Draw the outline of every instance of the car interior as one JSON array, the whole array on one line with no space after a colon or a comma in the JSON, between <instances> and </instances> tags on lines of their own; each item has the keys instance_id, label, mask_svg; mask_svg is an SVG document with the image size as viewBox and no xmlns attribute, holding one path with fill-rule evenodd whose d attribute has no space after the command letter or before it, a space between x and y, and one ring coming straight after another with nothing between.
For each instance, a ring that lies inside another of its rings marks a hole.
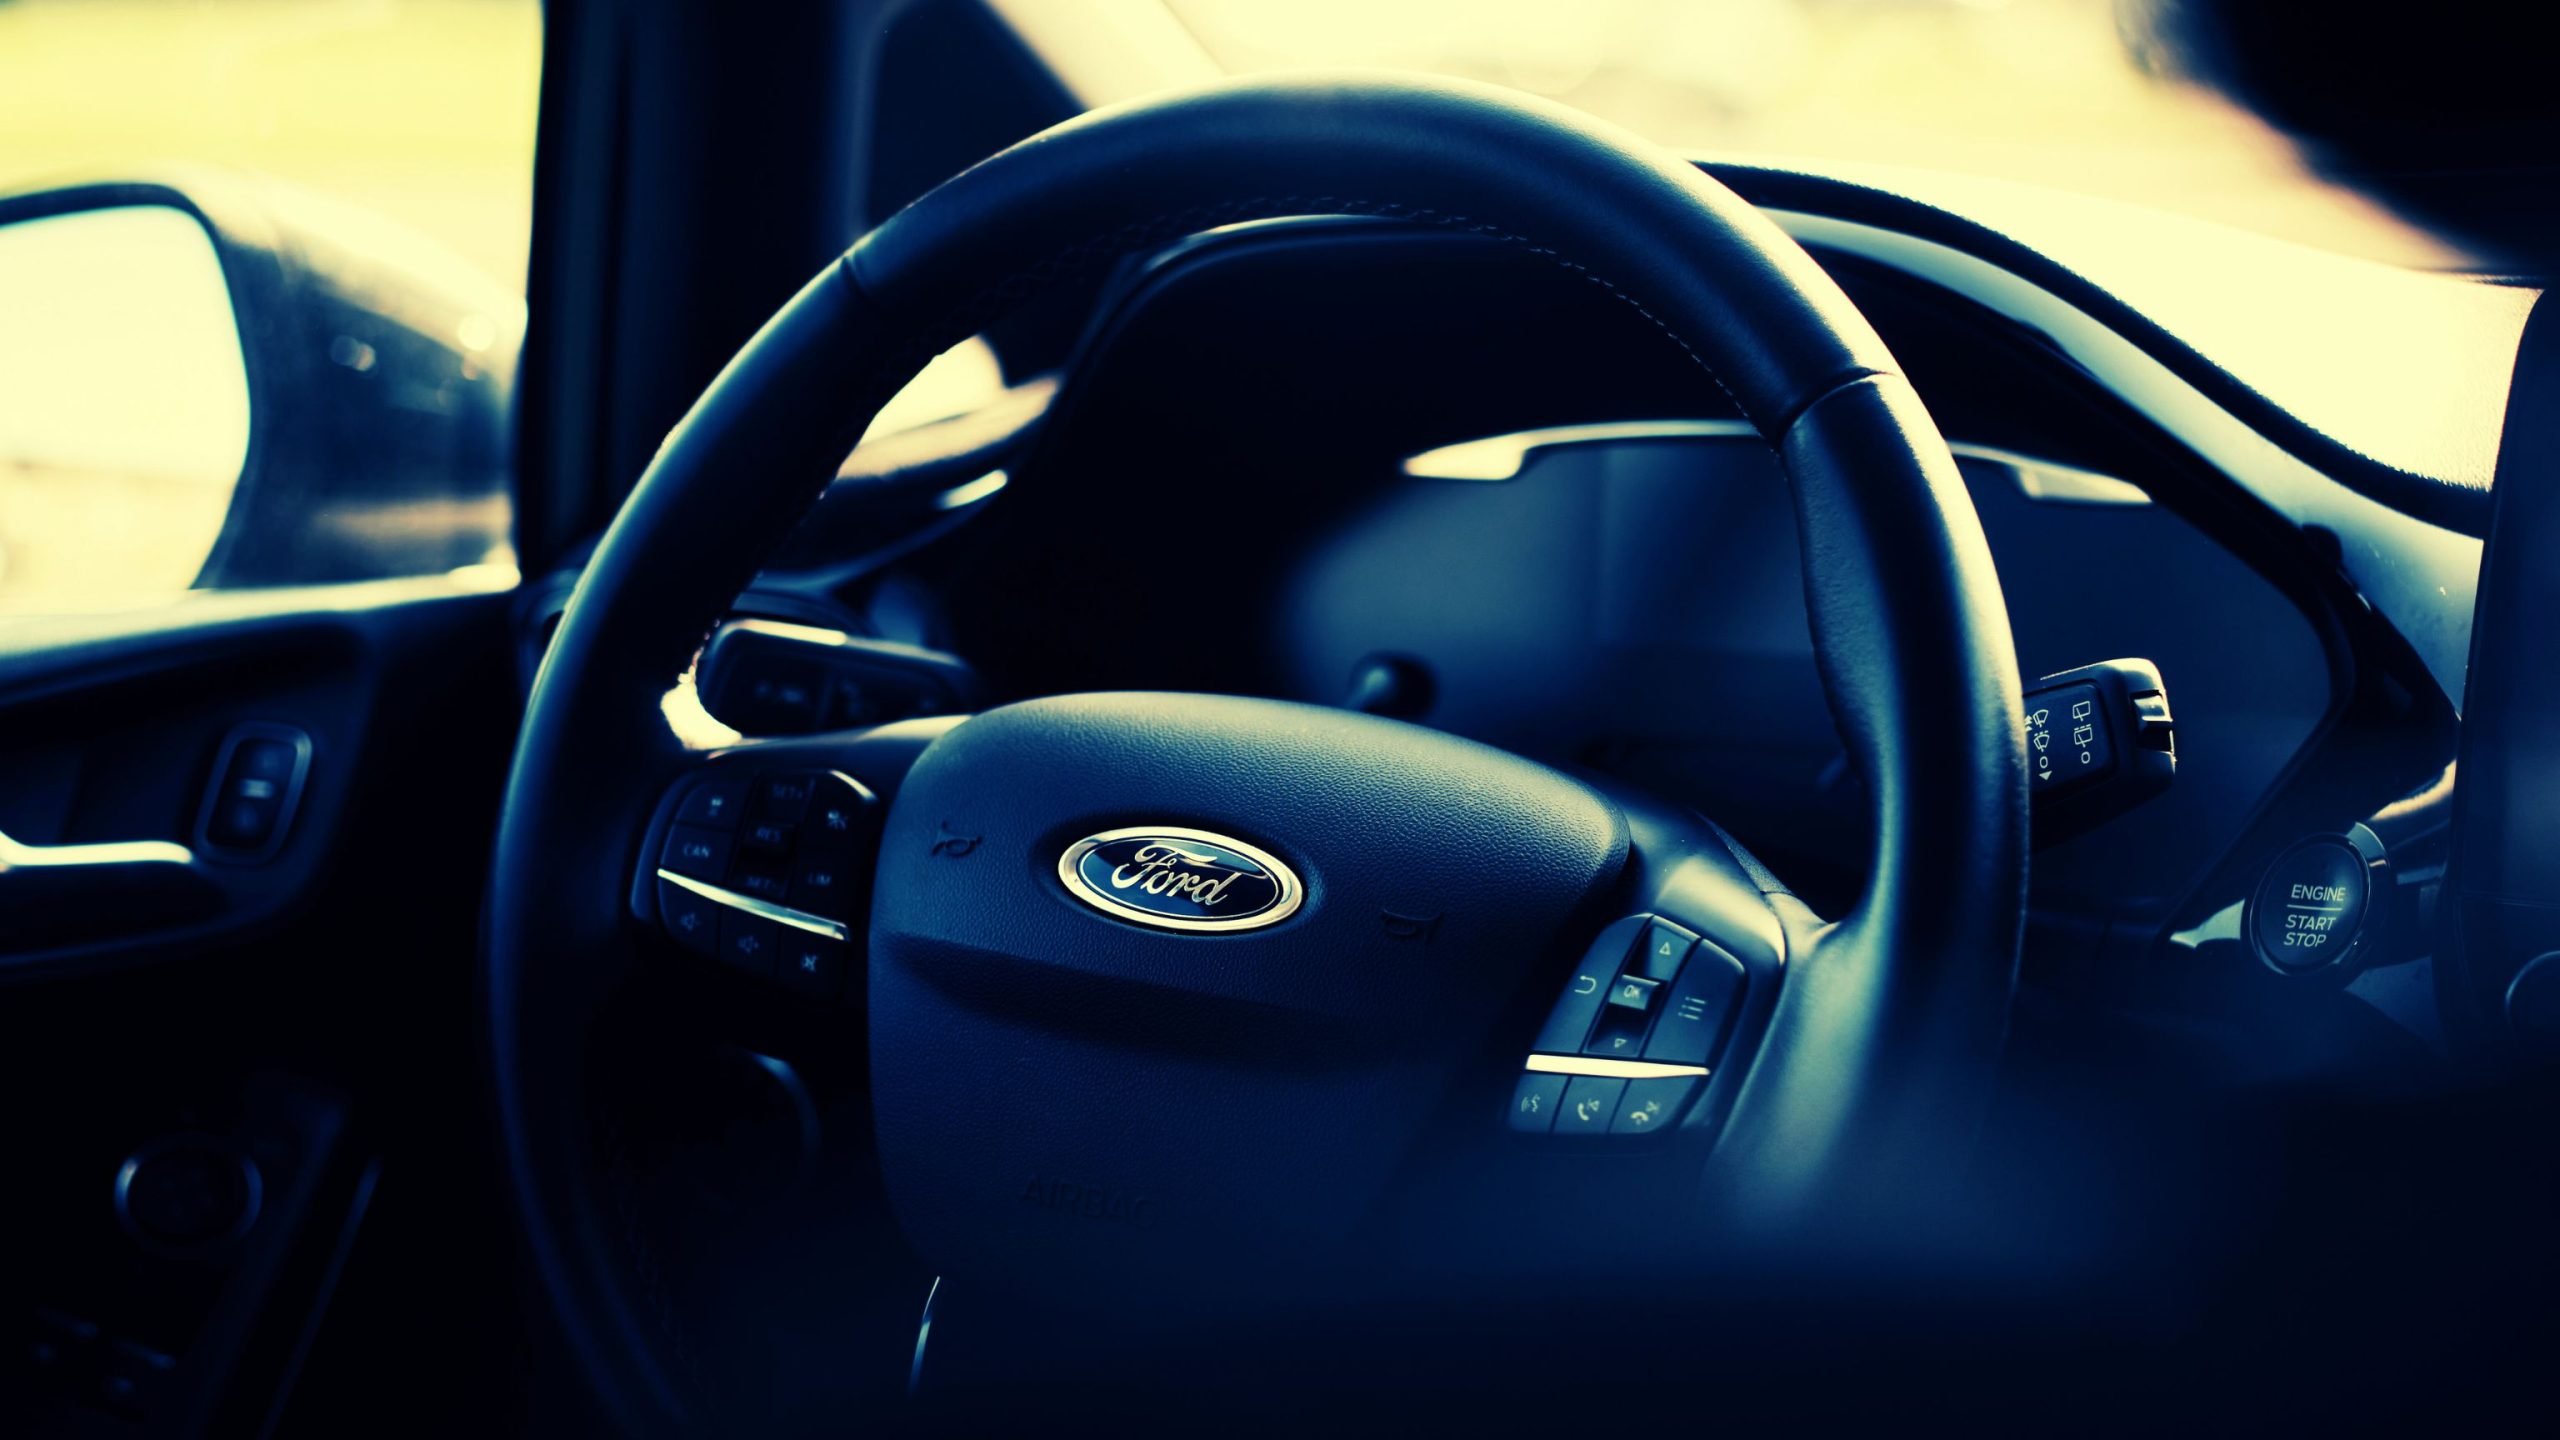
<instances>
[{"instance_id":1,"label":"car interior","mask_svg":"<svg viewBox=\"0 0 2560 1440\"><path fill-rule=\"evenodd\" d=\"M1292 6L1277 0L1 1L0 232L0 1076L6 1076L0 1435L51 1436L1692 1431L2538 1428L2560 1258L2560 664L2560 320L2540 308L2559 190L2548 83L2473 10L2074 0ZM1912 99L1940 44L2039 74L2063 108L2143 104L2128 136L2244 133L2248 182L2060 131L2034 178L2026 100ZM2356 90L2392 50L2426 78L2392 100ZM1978 164L1929 127L1987 126Z\"/></svg>"}]
</instances>

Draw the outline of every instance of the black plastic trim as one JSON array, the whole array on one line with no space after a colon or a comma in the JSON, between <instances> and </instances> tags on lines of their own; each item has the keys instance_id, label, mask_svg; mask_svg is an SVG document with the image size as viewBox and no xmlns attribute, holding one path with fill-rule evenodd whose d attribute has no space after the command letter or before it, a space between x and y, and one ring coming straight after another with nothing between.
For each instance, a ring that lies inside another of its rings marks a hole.
<instances>
[{"instance_id":1,"label":"black plastic trim","mask_svg":"<svg viewBox=\"0 0 2560 1440\"><path fill-rule=\"evenodd\" d=\"M1888 230L1969 254L2047 292L2132 343L2254 431L2351 490L2422 521L2477 538L2487 534L2491 509L2489 489L2443 477L2419 474L2380 461L2301 419L2143 313L2059 260L1978 222L1918 199L1835 177L1720 161L1700 161L1701 168L1761 208L1799 211Z\"/></svg>"}]
</instances>

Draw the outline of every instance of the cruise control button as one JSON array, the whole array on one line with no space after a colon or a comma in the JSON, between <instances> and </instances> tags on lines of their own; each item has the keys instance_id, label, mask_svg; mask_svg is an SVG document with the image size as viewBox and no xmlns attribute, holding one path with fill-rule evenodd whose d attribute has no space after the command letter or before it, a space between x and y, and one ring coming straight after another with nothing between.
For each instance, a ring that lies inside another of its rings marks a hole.
<instances>
[{"instance_id":1,"label":"cruise control button","mask_svg":"<svg viewBox=\"0 0 2560 1440\"><path fill-rule=\"evenodd\" d=\"M661 863L668 870L714 884L721 883L729 859L731 839L727 834L699 827L679 825L672 830L664 848Z\"/></svg>"},{"instance_id":2,"label":"cruise control button","mask_svg":"<svg viewBox=\"0 0 2560 1440\"><path fill-rule=\"evenodd\" d=\"M1649 979L1661 982L1672 981L1696 942L1696 936L1677 926L1656 919L1647 928L1643 944L1631 969Z\"/></svg>"},{"instance_id":3,"label":"cruise control button","mask_svg":"<svg viewBox=\"0 0 2560 1440\"><path fill-rule=\"evenodd\" d=\"M760 818L795 824L800 820L815 792L817 776L810 771L762 776L756 781L753 794L752 812Z\"/></svg>"},{"instance_id":4,"label":"cruise control button","mask_svg":"<svg viewBox=\"0 0 2560 1440\"><path fill-rule=\"evenodd\" d=\"M717 931L723 907L696 893L662 877L657 882L657 900L661 924L667 934L685 948L707 958L718 954Z\"/></svg>"},{"instance_id":5,"label":"cruise control button","mask_svg":"<svg viewBox=\"0 0 2560 1440\"><path fill-rule=\"evenodd\" d=\"M1743 965L1711 942L1700 940L1661 1005L1661 1014L1649 1043L1643 1048L1644 1059L1666 1063L1708 1065L1744 990L1745 977Z\"/></svg>"},{"instance_id":6,"label":"cruise control button","mask_svg":"<svg viewBox=\"0 0 2560 1440\"><path fill-rule=\"evenodd\" d=\"M776 953L780 947L778 928L772 921L725 909L720 918L719 959L755 974L771 977L776 971Z\"/></svg>"},{"instance_id":7,"label":"cruise control button","mask_svg":"<svg viewBox=\"0 0 2560 1440\"><path fill-rule=\"evenodd\" d=\"M861 875L852 855L819 853L803 857L793 869L787 903L795 908L836 919L850 919L853 898Z\"/></svg>"},{"instance_id":8,"label":"cruise control button","mask_svg":"<svg viewBox=\"0 0 2560 1440\"><path fill-rule=\"evenodd\" d=\"M833 995L841 989L849 964L848 944L788 926L779 927L778 975L785 985L804 994L823 997Z\"/></svg>"},{"instance_id":9,"label":"cruise control button","mask_svg":"<svg viewBox=\"0 0 2560 1440\"><path fill-rule=\"evenodd\" d=\"M747 786L743 777L702 780L689 792L677 817L679 823L725 829L734 827L744 807Z\"/></svg>"},{"instance_id":10,"label":"cruise control button","mask_svg":"<svg viewBox=\"0 0 2560 1440\"><path fill-rule=\"evenodd\" d=\"M740 893L782 904L788 898L789 882L783 874L768 870L741 870L733 875L728 887Z\"/></svg>"},{"instance_id":11,"label":"cruise control button","mask_svg":"<svg viewBox=\"0 0 2560 1440\"><path fill-rule=\"evenodd\" d=\"M740 832L739 845L741 850L748 853L770 856L787 855L791 850L796 829L793 825L771 820L758 820L750 823Z\"/></svg>"},{"instance_id":12,"label":"cruise control button","mask_svg":"<svg viewBox=\"0 0 2560 1440\"><path fill-rule=\"evenodd\" d=\"M1508 1123L1511 1130L1522 1133L1546 1134L1552 1128L1570 1077L1554 1074L1526 1073L1521 1076L1512 1099Z\"/></svg>"},{"instance_id":13,"label":"cruise control button","mask_svg":"<svg viewBox=\"0 0 2560 1440\"><path fill-rule=\"evenodd\" d=\"M1608 1132L1627 1084L1623 1079L1579 1075L1571 1080L1558 1107L1553 1133L1566 1134L1601 1135Z\"/></svg>"},{"instance_id":14,"label":"cruise control button","mask_svg":"<svg viewBox=\"0 0 2560 1440\"><path fill-rule=\"evenodd\" d=\"M1674 1124L1696 1085L1694 1076L1630 1080L1609 1129L1612 1135L1644 1134L1667 1128Z\"/></svg>"}]
</instances>

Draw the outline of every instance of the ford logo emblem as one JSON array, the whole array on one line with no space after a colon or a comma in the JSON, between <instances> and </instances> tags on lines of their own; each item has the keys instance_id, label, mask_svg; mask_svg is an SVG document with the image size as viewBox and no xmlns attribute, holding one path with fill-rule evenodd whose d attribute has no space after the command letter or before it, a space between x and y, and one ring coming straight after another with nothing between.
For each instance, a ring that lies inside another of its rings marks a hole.
<instances>
[{"instance_id":1,"label":"ford logo emblem","mask_svg":"<svg viewBox=\"0 0 2560 1440\"><path fill-rule=\"evenodd\" d=\"M1275 857L1229 837L1199 830L1169 827L1139 827L1114 830L1081 839L1067 849L1058 862L1059 879L1076 898L1107 914L1153 927L1200 932L1242 931L1276 924L1296 911L1304 895L1299 878Z\"/></svg>"}]
</instances>

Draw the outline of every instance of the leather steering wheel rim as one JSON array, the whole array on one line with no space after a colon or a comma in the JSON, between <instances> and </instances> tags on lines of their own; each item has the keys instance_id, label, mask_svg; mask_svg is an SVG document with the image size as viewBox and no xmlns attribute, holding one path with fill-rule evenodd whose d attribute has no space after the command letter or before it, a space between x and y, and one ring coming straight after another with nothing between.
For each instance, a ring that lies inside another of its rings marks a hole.
<instances>
[{"instance_id":1,"label":"leather steering wheel rim","mask_svg":"<svg viewBox=\"0 0 2560 1440\"><path fill-rule=\"evenodd\" d=\"M878 227L806 286L751 340L672 433L589 562L535 684L509 781L487 902L485 992L495 1094L517 1206L540 1274L592 1384L622 1421L641 1430L698 1422L590 1175L581 1058L604 1003L633 965L624 895L653 796L687 759L660 710L706 633L823 487L872 414L929 359L1064 276L1216 226L1279 215L1350 213L1494 236L1571 270L1645 316L1691 356L1778 452L1796 504L1816 656L1843 739L1873 798L1874 867L1860 901L1837 924L1804 926L1762 1051L1713 1155L1707 1186L1742 1222L1890 1209L1889 1187L1948 1166L1947 1141L1978 1118L2004 1031L2022 924L2027 826L2019 677L1996 574L1973 507L1944 442L1880 340L1827 275L1767 220L1692 165L1581 114L1488 86L1354 76L1246 83L1094 113L1032 138L956 177Z\"/></svg>"}]
</instances>

